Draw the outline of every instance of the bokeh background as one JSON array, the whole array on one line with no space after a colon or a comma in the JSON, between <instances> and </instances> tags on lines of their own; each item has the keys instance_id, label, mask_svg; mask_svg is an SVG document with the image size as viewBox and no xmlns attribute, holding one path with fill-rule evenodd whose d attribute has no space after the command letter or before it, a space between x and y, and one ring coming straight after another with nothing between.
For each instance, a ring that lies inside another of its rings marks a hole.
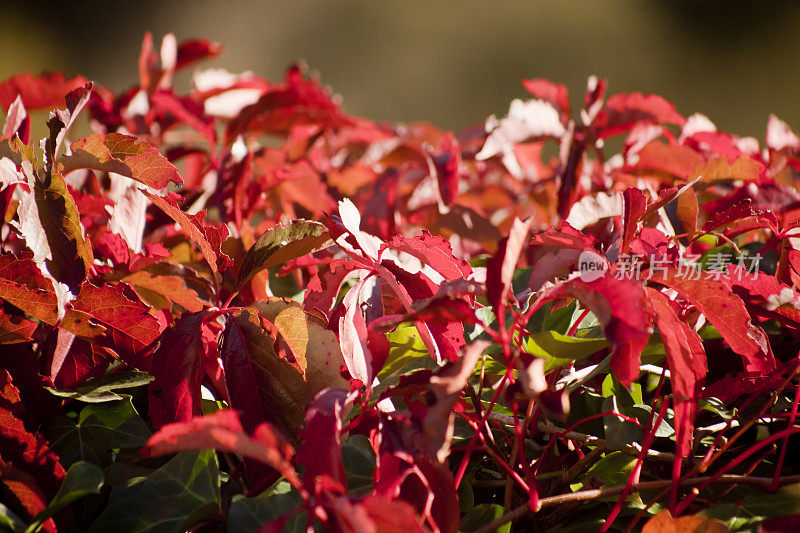
<instances>
[{"instance_id":1,"label":"bokeh background","mask_svg":"<svg viewBox=\"0 0 800 533\"><path fill-rule=\"evenodd\" d=\"M138 0L110 2L29 0L3 4L0 32L0 75L3 79L17 72L51 70L83 75L117 90L136 82L138 54L143 33L150 30L158 42L165 33L174 32L178 38L205 37L226 44L222 57L209 64L233 71L251 70L270 79L279 79L290 62L303 60L344 99L345 110L384 122L427 120L443 128L458 129L483 121L488 114L504 114L512 97L526 97L519 80L541 76L568 85L574 105L581 101L587 77L592 74L609 79L611 92L636 91L661 93L685 115L702 111L724 130L763 139L768 113L774 113L800 130L800 0L529 0L391 1L387 0L195 1Z\"/></svg>"}]
</instances>

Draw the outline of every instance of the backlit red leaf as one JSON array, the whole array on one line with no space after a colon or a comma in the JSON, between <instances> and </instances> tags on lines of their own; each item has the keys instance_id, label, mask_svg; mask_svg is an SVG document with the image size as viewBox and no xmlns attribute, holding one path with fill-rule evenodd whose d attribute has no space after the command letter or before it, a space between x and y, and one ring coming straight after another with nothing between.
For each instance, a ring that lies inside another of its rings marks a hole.
<instances>
[{"instance_id":1,"label":"backlit red leaf","mask_svg":"<svg viewBox=\"0 0 800 533\"><path fill-rule=\"evenodd\" d=\"M119 133L101 134L97 133L73 142L71 146L71 155L62 158L62 172L67 173L77 169L86 168L104 172L113 172L133 179L156 190L165 189L170 183L181 184L182 180L176 168L156 148L144 141L132 136Z\"/></svg>"}]
</instances>

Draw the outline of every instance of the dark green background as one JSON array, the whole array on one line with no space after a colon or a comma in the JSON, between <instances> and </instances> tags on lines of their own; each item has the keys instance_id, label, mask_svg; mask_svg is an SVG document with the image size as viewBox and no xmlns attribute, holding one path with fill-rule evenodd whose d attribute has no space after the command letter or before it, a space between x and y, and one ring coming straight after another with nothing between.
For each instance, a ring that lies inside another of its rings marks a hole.
<instances>
[{"instance_id":1,"label":"dark green background","mask_svg":"<svg viewBox=\"0 0 800 533\"><path fill-rule=\"evenodd\" d=\"M72 74L82 73L97 81L119 89L136 80L136 62L143 32L150 29L157 39L171 31L179 38L204 36L227 44L223 57L212 64L236 71L250 69L271 79L280 78L289 62L302 58L343 98L347 111L385 121L427 120L448 129L482 122L489 113L504 114L512 98L526 95L519 80L529 77L545 77L568 85L574 103L581 99L588 74L609 78L611 91L657 92L674 102L684 115L702 111L724 130L763 139L768 114L773 112L800 130L800 1L670 0L561 0L537 1L467 0L463 1L305 0L270 2L173 2L157 0L93 2L37 1L8 3L2 9L0 75L4 78L18 71L62 70Z\"/></svg>"}]
</instances>

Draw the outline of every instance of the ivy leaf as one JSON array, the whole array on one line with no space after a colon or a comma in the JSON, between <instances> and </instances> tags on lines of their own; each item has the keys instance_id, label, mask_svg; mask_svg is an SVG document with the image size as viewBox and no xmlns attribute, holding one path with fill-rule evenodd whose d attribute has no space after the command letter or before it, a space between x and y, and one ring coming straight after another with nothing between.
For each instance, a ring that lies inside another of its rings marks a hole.
<instances>
[{"instance_id":1,"label":"ivy leaf","mask_svg":"<svg viewBox=\"0 0 800 533\"><path fill-rule=\"evenodd\" d=\"M98 494L104 482L103 472L96 466L90 463L82 461L73 464L69 469L58 492L48 506L34 517L33 523L26 529L26 533L34 533L40 529L43 522L71 503L89 494Z\"/></svg>"},{"instance_id":2,"label":"ivy leaf","mask_svg":"<svg viewBox=\"0 0 800 533\"><path fill-rule=\"evenodd\" d=\"M101 533L109 531L175 531L187 529L207 516L219 512L220 499L219 472L215 451L208 450L199 452L185 452L179 454L162 467L146 477L133 480L126 485L114 488L111 493L109 503L91 526L89 533Z\"/></svg>"},{"instance_id":3,"label":"ivy leaf","mask_svg":"<svg viewBox=\"0 0 800 533\"><path fill-rule=\"evenodd\" d=\"M76 422L64 417L54 420L47 433L53 447L59 454L64 464L70 465L78 461L89 461L102 465L110 463L108 450L140 448L145 445L151 432L134 407L130 396L124 395L118 400L88 405L82 409Z\"/></svg>"},{"instance_id":4,"label":"ivy leaf","mask_svg":"<svg viewBox=\"0 0 800 533\"><path fill-rule=\"evenodd\" d=\"M264 232L245 254L238 272L237 290L241 288L252 276L261 271L274 268L296 258L327 247L330 241L330 237L325 226L317 222L305 220L295 220L286 225L278 225Z\"/></svg>"},{"instance_id":5,"label":"ivy leaf","mask_svg":"<svg viewBox=\"0 0 800 533\"><path fill-rule=\"evenodd\" d=\"M47 388L51 393L57 396L78 400L87 403L99 403L118 400L123 398L114 391L146 385L154 378L145 372L130 370L124 370L117 372L109 373L97 380L89 381L78 387L70 389Z\"/></svg>"},{"instance_id":6,"label":"ivy leaf","mask_svg":"<svg viewBox=\"0 0 800 533\"><path fill-rule=\"evenodd\" d=\"M135 180L155 190L162 190L172 183L180 186L183 182L176 167L169 162L156 148L144 141L135 137L118 133L97 133L73 142L70 148L71 154L61 158L59 170L65 174L78 169L89 169L105 172L112 172Z\"/></svg>"},{"instance_id":7,"label":"ivy leaf","mask_svg":"<svg viewBox=\"0 0 800 533\"><path fill-rule=\"evenodd\" d=\"M505 514L506 510L500 505L496 504L487 503L477 505L464 516L463 516L459 525L459 531L470 532L478 530L483 526L494 520L499 518ZM510 533L511 529L511 521L494 530L498 533Z\"/></svg>"}]
</instances>

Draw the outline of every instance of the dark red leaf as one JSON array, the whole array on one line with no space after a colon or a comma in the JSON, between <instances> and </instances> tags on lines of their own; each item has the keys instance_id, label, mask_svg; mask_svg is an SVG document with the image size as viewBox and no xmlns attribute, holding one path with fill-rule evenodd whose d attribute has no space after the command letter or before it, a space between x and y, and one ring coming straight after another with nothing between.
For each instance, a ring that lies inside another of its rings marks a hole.
<instances>
[{"instance_id":1,"label":"dark red leaf","mask_svg":"<svg viewBox=\"0 0 800 533\"><path fill-rule=\"evenodd\" d=\"M200 388L203 375L202 366L203 348L201 326L204 319L204 313L196 313L182 315L174 325L163 333L159 346L150 359L150 366L148 370L154 379L149 386L149 411L154 427L159 428L172 422L185 422L200 414Z\"/></svg>"},{"instance_id":2,"label":"dark red leaf","mask_svg":"<svg viewBox=\"0 0 800 533\"><path fill-rule=\"evenodd\" d=\"M203 39L189 39L181 42L178 46L175 70L178 71L199 61L215 58L220 54L223 48L222 44Z\"/></svg>"},{"instance_id":3,"label":"dark red leaf","mask_svg":"<svg viewBox=\"0 0 800 533\"><path fill-rule=\"evenodd\" d=\"M309 406L305 416L305 428L301 431L302 445L298 450L297 457L297 462L304 466L303 480L306 486L313 487L317 476L326 475L343 487L347 485L341 450L341 435L343 411L347 395L346 391L338 389L325 389L319 393Z\"/></svg>"}]
</instances>

